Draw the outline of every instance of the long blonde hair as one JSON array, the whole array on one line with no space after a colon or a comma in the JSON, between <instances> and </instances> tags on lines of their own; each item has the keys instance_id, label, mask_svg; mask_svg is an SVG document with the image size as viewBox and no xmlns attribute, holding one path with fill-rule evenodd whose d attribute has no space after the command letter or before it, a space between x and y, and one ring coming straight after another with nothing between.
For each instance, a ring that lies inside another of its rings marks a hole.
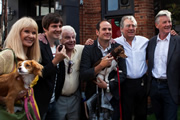
<instances>
[{"instance_id":1,"label":"long blonde hair","mask_svg":"<svg viewBox=\"0 0 180 120\"><path fill-rule=\"evenodd\" d=\"M37 35L38 37L38 28L37 24L32 18L28 17L24 17L20 19L14 23L4 43L4 48L10 48L14 50L15 54L17 57L18 58L24 60L28 59L32 59L38 61L42 60L41 59L41 56L39 43L38 39ZM23 29L24 28L28 28L26 27L31 27L35 29L36 31L36 39L32 46L28 48L27 54L25 54L23 47L22 41L20 35L20 34Z\"/></svg>"}]
</instances>

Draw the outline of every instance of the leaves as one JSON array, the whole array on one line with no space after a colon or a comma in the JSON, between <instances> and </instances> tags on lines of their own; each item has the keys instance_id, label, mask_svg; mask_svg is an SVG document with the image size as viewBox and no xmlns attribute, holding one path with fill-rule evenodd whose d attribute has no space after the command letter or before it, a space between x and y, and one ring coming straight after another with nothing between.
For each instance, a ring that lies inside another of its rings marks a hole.
<instances>
[{"instance_id":1,"label":"leaves","mask_svg":"<svg viewBox=\"0 0 180 120\"><path fill-rule=\"evenodd\" d=\"M180 24L180 4L179 4L171 3L173 4L169 4L166 6L168 10L172 13L172 20L174 24L175 25L176 25Z\"/></svg>"}]
</instances>

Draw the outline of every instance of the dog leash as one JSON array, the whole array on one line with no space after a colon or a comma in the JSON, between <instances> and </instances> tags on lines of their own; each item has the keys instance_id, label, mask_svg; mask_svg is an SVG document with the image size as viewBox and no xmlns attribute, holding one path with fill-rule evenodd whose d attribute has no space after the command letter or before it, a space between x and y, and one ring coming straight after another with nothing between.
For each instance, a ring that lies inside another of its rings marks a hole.
<instances>
[{"instance_id":1,"label":"dog leash","mask_svg":"<svg viewBox=\"0 0 180 120\"><path fill-rule=\"evenodd\" d=\"M33 89L32 87L29 91L29 96L25 98L24 104L26 115L28 119L29 120L33 120L31 115L28 110L28 101L30 100L33 110L37 120L40 120L40 118L37 111L33 97Z\"/></svg>"},{"instance_id":2,"label":"dog leash","mask_svg":"<svg viewBox=\"0 0 180 120\"><path fill-rule=\"evenodd\" d=\"M117 67L117 73L118 79L119 93L119 100L120 114L120 120L122 120L122 111L121 98L120 99L121 95L121 91L120 88L121 90L120 86L120 82L119 69L118 64ZM112 56L117 63L118 63L118 59L116 58L114 58L114 57L110 52L111 58Z\"/></svg>"},{"instance_id":3,"label":"dog leash","mask_svg":"<svg viewBox=\"0 0 180 120\"><path fill-rule=\"evenodd\" d=\"M28 107L27 103L28 105L28 97L26 97L24 101L25 112L28 120L33 120L33 119L30 113L29 112Z\"/></svg>"},{"instance_id":4,"label":"dog leash","mask_svg":"<svg viewBox=\"0 0 180 120\"><path fill-rule=\"evenodd\" d=\"M120 120L122 120L122 110L121 99L121 95L120 84L120 80L119 71L119 67L117 65L117 73L118 79L119 93L119 100L120 114Z\"/></svg>"},{"instance_id":5,"label":"dog leash","mask_svg":"<svg viewBox=\"0 0 180 120\"><path fill-rule=\"evenodd\" d=\"M31 96L29 96L33 109L34 112L37 119L38 120L40 120L40 118L38 114L38 112L36 108L34 98L33 100L33 95L34 91L33 93L33 88L31 88Z\"/></svg>"}]
</instances>

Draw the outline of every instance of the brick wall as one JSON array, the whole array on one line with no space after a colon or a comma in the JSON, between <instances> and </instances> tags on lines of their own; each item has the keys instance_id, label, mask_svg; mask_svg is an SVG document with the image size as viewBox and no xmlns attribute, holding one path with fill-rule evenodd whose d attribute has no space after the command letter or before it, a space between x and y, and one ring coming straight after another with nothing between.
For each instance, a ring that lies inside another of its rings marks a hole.
<instances>
[{"instance_id":1,"label":"brick wall","mask_svg":"<svg viewBox=\"0 0 180 120\"><path fill-rule=\"evenodd\" d=\"M146 36L144 37L150 38L154 36L155 34L155 29L154 14L154 4L153 0L134 0L134 5L135 17L137 21L138 25L137 32L138 35Z\"/></svg>"},{"instance_id":2,"label":"brick wall","mask_svg":"<svg viewBox=\"0 0 180 120\"><path fill-rule=\"evenodd\" d=\"M83 5L80 6L80 43L83 44L89 38L96 39L95 27L97 23L97 22L101 20L101 0L83 0ZM150 38L153 36L154 36L155 31L154 22L154 4L153 0L134 0L134 5L135 17L138 23L137 34L140 35Z\"/></svg>"},{"instance_id":3,"label":"brick wall","mask_svg":"<svg viewBox=\"0 0 180 120\"><path fill-rule=\"evenodd\" d=\"M95 30L97 22L101 20L101 0L83 0L83 4L84 5L80 6L80 43L83 44L84 44L84 43L88 38L97 39Z\"/></svg>"}]
</instances>

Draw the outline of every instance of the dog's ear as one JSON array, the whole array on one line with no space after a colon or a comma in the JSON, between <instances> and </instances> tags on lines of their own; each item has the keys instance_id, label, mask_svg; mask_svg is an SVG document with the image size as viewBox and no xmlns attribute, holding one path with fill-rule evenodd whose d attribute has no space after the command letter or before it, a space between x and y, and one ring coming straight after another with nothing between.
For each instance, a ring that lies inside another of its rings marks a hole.
<instances>
[{"instance_id":1,"label":"dog's ear","mask_svg":"<svg viewBox=\"0 0 180 120\"><path fill-rule=\"evenodd\" d=\"M21 65L23 61L19 61L17 65L17 69L20 65L21 67Z\"/></svg>"},{"instance_id":2,"label":"dog's ear","mask_svg":"<svg viewBox=\"0 0 180 120\"><path fill-rule=\"evenodd\" d=\"M122 46L120 44L118 47L114 48L111 52L111 55L116 59L119 55L120 57L121 49L122 51Z\"/></svg>"},{"instance_id":3,"label":"dog's ear","mask_svg":"<svg viewBox=\"0 0 180 120\"><path fill-rule=\"evenodd\" d=\"M114 48L114 52L117 53L118 53L119 49L119 45L118 47Z\"/></svg>"},{"instance_id":4,"label":"dog's ear","mask_svg":"<svg viewBox=\"0 0 180 120\"><path fill-rule=\"evenodd\" d=\"M34 60L32 60L31 63L34 68L33 72L34 72L35 75L38 75L42 77L42 72L43 66Z\"/></svg>"}]
</instances>

